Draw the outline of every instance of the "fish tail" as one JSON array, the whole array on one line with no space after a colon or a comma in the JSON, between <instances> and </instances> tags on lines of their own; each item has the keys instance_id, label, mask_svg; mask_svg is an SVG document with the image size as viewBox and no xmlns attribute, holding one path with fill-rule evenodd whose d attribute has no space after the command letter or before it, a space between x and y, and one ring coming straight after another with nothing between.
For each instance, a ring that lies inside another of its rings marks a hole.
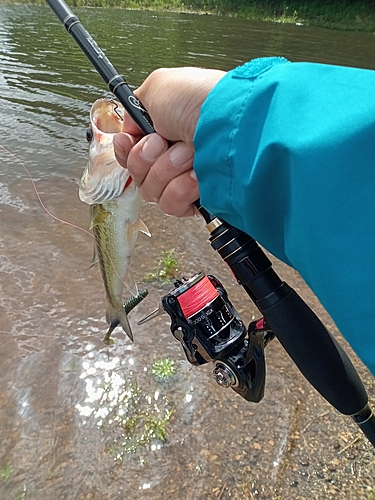
<instances>
[{"instance_id":1,"label":"fish tail","mask_svg":"<svg viewBox=\"0 0 375 500\"><path fill-rule=\"evenodd\" d=\"M108 303L106 316L108 324L110 325L104 340L105 343L109 344L113 343L110 338L110 336L114 329L119 325L123 328L124 331L132 342L134 341L133 335L129 321L126 313L124 308L122 307L118 310L114 308Z\"/></svg>"}]
</instances>

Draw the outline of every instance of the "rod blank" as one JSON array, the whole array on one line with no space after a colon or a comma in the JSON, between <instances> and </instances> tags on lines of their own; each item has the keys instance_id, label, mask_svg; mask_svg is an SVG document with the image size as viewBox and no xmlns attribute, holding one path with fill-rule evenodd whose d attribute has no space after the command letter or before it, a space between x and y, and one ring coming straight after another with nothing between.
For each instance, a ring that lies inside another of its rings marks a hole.
<instances>
[{"instance_id":1,"label":"rod blank","mask_svg":"<svg viewBox=\"0 0 375 500\"><path fill-rule=\"evenodd\" d=\"M133 93L123 77L119 74L115 68L95 41L83 26L78 18L63 0L46 0L48 4L58 18L108 86L110 91L115 95L145 135L155 132L151 119L143 106Z\"/></svg>"}]
</instances>

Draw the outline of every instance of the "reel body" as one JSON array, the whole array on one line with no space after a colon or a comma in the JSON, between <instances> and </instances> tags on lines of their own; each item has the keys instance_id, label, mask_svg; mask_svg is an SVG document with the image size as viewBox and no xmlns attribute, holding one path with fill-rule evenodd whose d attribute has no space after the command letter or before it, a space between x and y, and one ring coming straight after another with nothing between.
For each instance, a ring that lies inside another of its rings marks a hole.
<instances>
[{"instance_id":1,"label":"reel body","mask_svg":"<svg viewBox=\"0 0 375 500\"><path fill-rule=\"evenodd\" d=\"M226 291L220 281L213 276L199 273L188 279L183 278L175 282L175 288L162 298L163 309L168 313L171 319L171 331L174 337L181 343L188 361L194 365L201 365L212 361L214 365L213 374L215 379L218 384L226 388L230 387L248 401L258 402L263 398L265 382L265 370L264 347L270 338L263 322L251 322L251 328L247 329L229 299Z\"/></svg>"}]
</instances>

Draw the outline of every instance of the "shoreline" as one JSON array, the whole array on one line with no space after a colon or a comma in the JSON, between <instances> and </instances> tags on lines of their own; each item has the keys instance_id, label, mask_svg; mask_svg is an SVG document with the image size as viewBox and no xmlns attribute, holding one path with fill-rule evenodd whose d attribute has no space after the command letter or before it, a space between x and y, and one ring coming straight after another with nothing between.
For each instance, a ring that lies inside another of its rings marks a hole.
<instances>
[{"instance_id":1,"label":"shoreline","mask_svg":"<svg viewBox=\"0 0 375 500\"><path fill-rule=\"evenodd\" d=\"M327 3L323 0L317 0L310 2L306 0L297 1L245 0L191 0L187 6L182 0L71 0L68 5L72 8L82 7L103 8L113 8L133 10L145 10L158 12L163 11L178 12L188 14L224 16L253 20L304 25L342 30L375 33L375 4L366 0L360 3L353 3L348 0L339 2L338 0ZM45 0L0 0L0 5L45 5Z\"/></svg>"}]
</instances>

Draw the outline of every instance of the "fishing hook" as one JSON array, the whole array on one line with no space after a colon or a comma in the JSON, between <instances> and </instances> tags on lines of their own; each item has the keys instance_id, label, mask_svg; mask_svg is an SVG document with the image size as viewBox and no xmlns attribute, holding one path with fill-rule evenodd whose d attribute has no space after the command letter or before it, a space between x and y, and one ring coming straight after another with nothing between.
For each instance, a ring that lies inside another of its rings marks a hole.
<instances>
[{"instance_id":1,"label":"fishing hook","mask_svg":"<svg viewBox=\"0 0 375 500\"><path fill-rule=\"evenodd\" d=\"M119 110L120 109L118 105L117 100L116 102L113 98L109 99L114 106L113 112L114 111L121 121L123 121L123 117Z\"/></svg>"}]
</instances>

